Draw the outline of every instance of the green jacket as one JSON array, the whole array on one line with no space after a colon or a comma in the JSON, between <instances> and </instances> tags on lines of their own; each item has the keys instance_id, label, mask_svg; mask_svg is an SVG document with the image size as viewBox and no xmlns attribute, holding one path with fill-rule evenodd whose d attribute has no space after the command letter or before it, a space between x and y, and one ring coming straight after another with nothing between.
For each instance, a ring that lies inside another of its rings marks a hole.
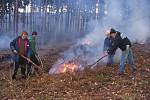
<instances>
[{"instance_id":1,"label":"green jacket","mask_svg":"<svg viewBox=\"0 0 150 100\"><path fill-rule=\"evenodd\" d=\"M29 43L31 48L34 53L38 53L36 51L36 43L35 38L34 40L31 36L29 39Z\"/></svg>"}]
</instances>

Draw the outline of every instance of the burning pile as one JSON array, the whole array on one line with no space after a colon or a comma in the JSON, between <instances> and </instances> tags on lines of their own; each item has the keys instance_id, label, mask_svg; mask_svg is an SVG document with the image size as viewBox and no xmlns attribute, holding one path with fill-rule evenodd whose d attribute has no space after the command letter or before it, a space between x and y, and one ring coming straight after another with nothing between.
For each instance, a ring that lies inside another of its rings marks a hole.
<instances>
[{"instance_id":1,"label":"burning pile","mask_svg":"<svg viewBox=\"0 0 150 100\"><path fill-rule=\"evenodd\" d=\"M80 41L74 45L69 48L70 49L64 52L62 57L59 59L58 60L52 67L49 72L49 74L55 74L68 72L72 72L81 70L85 69L85 67L91 64L97 60L96 58L97 52L98 52L100 51L96 51L96 47L92 45L92 41L88 39L83 40L85 41Z\"/></svg>"},{"instance_id":2,"label":"burning pile","mask_svg":"<svg viewBox=\"0 0 150 100\"><path fill-rule=\"evenodd\" d=\"M62 68L61 73L70 72L72 72L77 71L80 66L81 65L78 65L73 62L71 63L66 63L62 64Z\"/></svg>"},{"instance_id":3,"label":"burning pile","mask_svg":"<svg viewBox=\"0 0 150 100\"><path fill-rule=\"evenodd\" d=\"M61 59L60 61L59 59L57 63L53 65L54 66L50 69L49 74L56 74L60 73L73 72L78 71L80 69L81 70L82 65L77 61L74 60L70 61L65 61L65 62Z\"/></svg>"}]
</instances>

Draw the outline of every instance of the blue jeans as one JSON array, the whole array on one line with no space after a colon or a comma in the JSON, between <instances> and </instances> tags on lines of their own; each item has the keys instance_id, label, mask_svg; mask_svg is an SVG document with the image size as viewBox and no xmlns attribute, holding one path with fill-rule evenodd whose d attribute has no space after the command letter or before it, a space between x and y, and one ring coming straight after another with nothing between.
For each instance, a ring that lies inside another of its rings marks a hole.
<instances>
[{"instance_id":1,"label":"blue jeans","mask_svg":"<svg viewBox=\"0 0 150 100\"><path fill-rule=\"evenodd\" d=\"M108 59L107 64L108 66L114 64L114 55L108 55Z\"/></svg>"},{"instance_id":2,"label":"blue jeans","mask_svg":"<svg viewBox=\"0 0 150 100\"><path fill-rule=\"evenodd\" d=\"M132 71L135 67L133 56L133 54L131 48L128 49L122 52L120 63L119 71L122 72L124 72L125 66L126 61L128 60L129 66L131 67Z\"/></svg>"}]
</instances>

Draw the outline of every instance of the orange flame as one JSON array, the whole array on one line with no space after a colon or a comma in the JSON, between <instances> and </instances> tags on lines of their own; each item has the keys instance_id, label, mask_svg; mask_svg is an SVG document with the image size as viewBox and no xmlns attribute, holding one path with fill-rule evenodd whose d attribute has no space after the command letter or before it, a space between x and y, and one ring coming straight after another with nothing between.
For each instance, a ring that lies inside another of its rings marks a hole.
<instances>
[{"instance_id":1,"label":"orange flame","mask_svg":"<svg viewBox=\"0 0 150 100\"><path fill-rule=\"evenodd\" d=\"M68 71L69 72L73 72L79 67L75 64L73 63L65 64L67 63L63 64L63 68L62 73L64 73Z\"/></svg>"}]
</instances>

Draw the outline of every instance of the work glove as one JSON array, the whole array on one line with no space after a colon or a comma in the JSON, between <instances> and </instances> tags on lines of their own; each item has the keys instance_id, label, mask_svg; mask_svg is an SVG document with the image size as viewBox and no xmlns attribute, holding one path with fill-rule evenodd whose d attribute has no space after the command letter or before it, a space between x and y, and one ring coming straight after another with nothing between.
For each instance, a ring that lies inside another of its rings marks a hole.
<instances>
[{"instance_id":1,"label":"work glove","mask_svg":"<svg viewBox=\"0 0 150 100\"><path fill-rule=\"evenodd\" d=\"M18 52L15 50L13 50L13 53L17 54Z\"/></svg>"}]
</instances>

